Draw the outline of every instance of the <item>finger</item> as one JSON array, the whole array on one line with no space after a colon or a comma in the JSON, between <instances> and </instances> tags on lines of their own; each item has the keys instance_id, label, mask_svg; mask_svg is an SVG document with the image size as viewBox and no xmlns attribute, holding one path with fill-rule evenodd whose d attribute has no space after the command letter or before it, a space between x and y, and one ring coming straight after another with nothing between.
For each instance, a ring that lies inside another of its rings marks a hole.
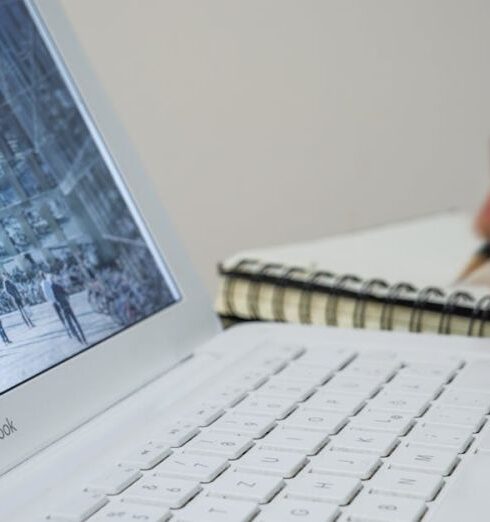
<instances>
[{"instance_id":1,"label":"finger","mask_svg":"<svg viewBox=\"0 0 490 522\"><path fill-rule=\"evenodd\" d=\"M480 210L476 217L475 222L475 228L478 234L479 234L486 238L490 239L490 195L489 195Z\"/></svg>"}]
</instances>

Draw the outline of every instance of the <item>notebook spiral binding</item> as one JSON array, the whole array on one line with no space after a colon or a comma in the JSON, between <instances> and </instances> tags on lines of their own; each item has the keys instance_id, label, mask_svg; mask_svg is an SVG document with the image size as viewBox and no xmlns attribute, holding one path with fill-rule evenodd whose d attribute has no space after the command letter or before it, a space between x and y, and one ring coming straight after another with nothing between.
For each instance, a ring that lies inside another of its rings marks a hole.
<instances>
[{"instance_id":1,"label":"notebook spiral binding","mask_svg":"<svg viewBox=\"0 0 490 522\"><path fill-rule=\"evenodd\" d=\"M401 305L410 306L408 325L408 331L420 333L424 330L424 315L429 311L436 311L439 315L437 333L450 335L453 318L457 315L467 314L468 318L467 336L485 336L485 324L490 320L490 294L477 300L468 292L457 291L447 294L440 288L430 286L418 289L408 282L399 282L391 284L384 280L377 278L365 280L354 274L337 274L326 271L308 271L303 268L275 263L264 263L254 259L243 259L229 269L222 265L218 266L219 274L223 278L222 295L225 310L220 312L223 317L245 320L261 320L260 307L261 295L264 285L272 285L272 320L282 322L287 320L286 316L285 295L289 288L299 290L298 311L299 322L306 324L312 324L312 302L314 294L322 294L326 296L323 312L324 324L332 326L338 325L338 315L339 301L343 295L355 300L352 321L353 328L366 328L366 310L369 302L376 301L381 305L379 328L383 330L393 330L395 307ZM235 295L238 282L247 282L246 297L247 314L237 310ZM359 286L353 291L353 285Z\"/></svg>"}]
</instances>

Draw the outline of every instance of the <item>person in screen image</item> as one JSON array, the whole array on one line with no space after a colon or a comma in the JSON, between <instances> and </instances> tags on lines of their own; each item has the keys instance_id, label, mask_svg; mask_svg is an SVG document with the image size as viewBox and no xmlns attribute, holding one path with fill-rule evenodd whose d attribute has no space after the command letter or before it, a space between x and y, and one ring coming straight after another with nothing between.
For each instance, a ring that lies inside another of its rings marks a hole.
<instances>
[{"instance_id":1,"label":"person in screen image","mask_svg":"<svg viewBox=\"0 0 490 522\"><path fill-rule=\"evenodd\" d=\"M44 296L47 302L52 304L55 311L57 315L64 327L68 337L72 338L72 333L69 325L66 318L60 305L56 299L54 294L52 284L53 286L52 278L50 274L46 274L40 271L39 276L41 280L41 289Z\"/></svg>"},{"instance_id":2,"label":"person in screen image","mask_svg":"<svg viewBox=\"0 0 490 522\"><path fill-rule=\"evenodd\" d=\"M51 301L60 319L70 333L74 337L82 344L88 344L82 328L72 308L69 300L69 296L61 284L57 283L53 278L51 274L47 275L41 272L42 286L43 292L48 301Z\"/></svg>"},{"instance_id":3,"label":"person in screen image","mask_svg":"<svg viewBox=\"0 0 490 522\"><path fill-rule=\"evenodd\" d=\"M7 335L2 322L0 319L0 336L5 344L11 344L12 342Z\"/></svg>"},{"instance_id":4,"label":"person in screen image","mask_svg":"<svg viewBox=\"0 0 490 522\"><path fill-rule=\"evenodd\" d=\"M6 293L10 296L21 315L22 318L25 324L30 328L35 326L25 309L22 297L20 292L16 285L10 278L7 273L3 278L3 288Z\"/></svg>"}]
</instances>

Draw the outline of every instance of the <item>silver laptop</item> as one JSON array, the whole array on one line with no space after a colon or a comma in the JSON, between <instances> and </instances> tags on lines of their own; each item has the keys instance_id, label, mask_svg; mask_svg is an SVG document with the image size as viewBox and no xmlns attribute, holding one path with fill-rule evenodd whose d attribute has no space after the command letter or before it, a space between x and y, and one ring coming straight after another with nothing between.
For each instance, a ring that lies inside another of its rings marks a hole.
<instances>
[{"instance_id":1,"label":"silver laptop","mask_svg":"<svg viewBox=\"0 0 490 522\"><path fill-rule=\"evenodd\" d=\"M91 72L57 1L0 0L0 520L12 522L111 522L271 522L388 521L392 522L488 520L490 515L490 358L490 347L485 340L253 323L222 332L212 307L157 202L136 155Z\"/></svg>"}]
</instances>

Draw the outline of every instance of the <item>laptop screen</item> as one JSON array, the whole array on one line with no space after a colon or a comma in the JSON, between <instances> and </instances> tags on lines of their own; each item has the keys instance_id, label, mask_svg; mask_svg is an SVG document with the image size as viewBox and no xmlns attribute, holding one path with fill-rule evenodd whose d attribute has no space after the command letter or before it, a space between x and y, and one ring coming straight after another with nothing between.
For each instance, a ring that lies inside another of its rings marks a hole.
<instances>
[{"instance_id":1,"label":"laptop screen","mask_svg":"<svg viewBox=\"0 0 490 522\"><path fill-rule=\"evenodd\" d=\"M53 367L178 301L180 294L172 277L156 250L120 178L59 62L51 53L27 8L21 0L0 0L0 394Z\"/></svg>"}]
</instances>

